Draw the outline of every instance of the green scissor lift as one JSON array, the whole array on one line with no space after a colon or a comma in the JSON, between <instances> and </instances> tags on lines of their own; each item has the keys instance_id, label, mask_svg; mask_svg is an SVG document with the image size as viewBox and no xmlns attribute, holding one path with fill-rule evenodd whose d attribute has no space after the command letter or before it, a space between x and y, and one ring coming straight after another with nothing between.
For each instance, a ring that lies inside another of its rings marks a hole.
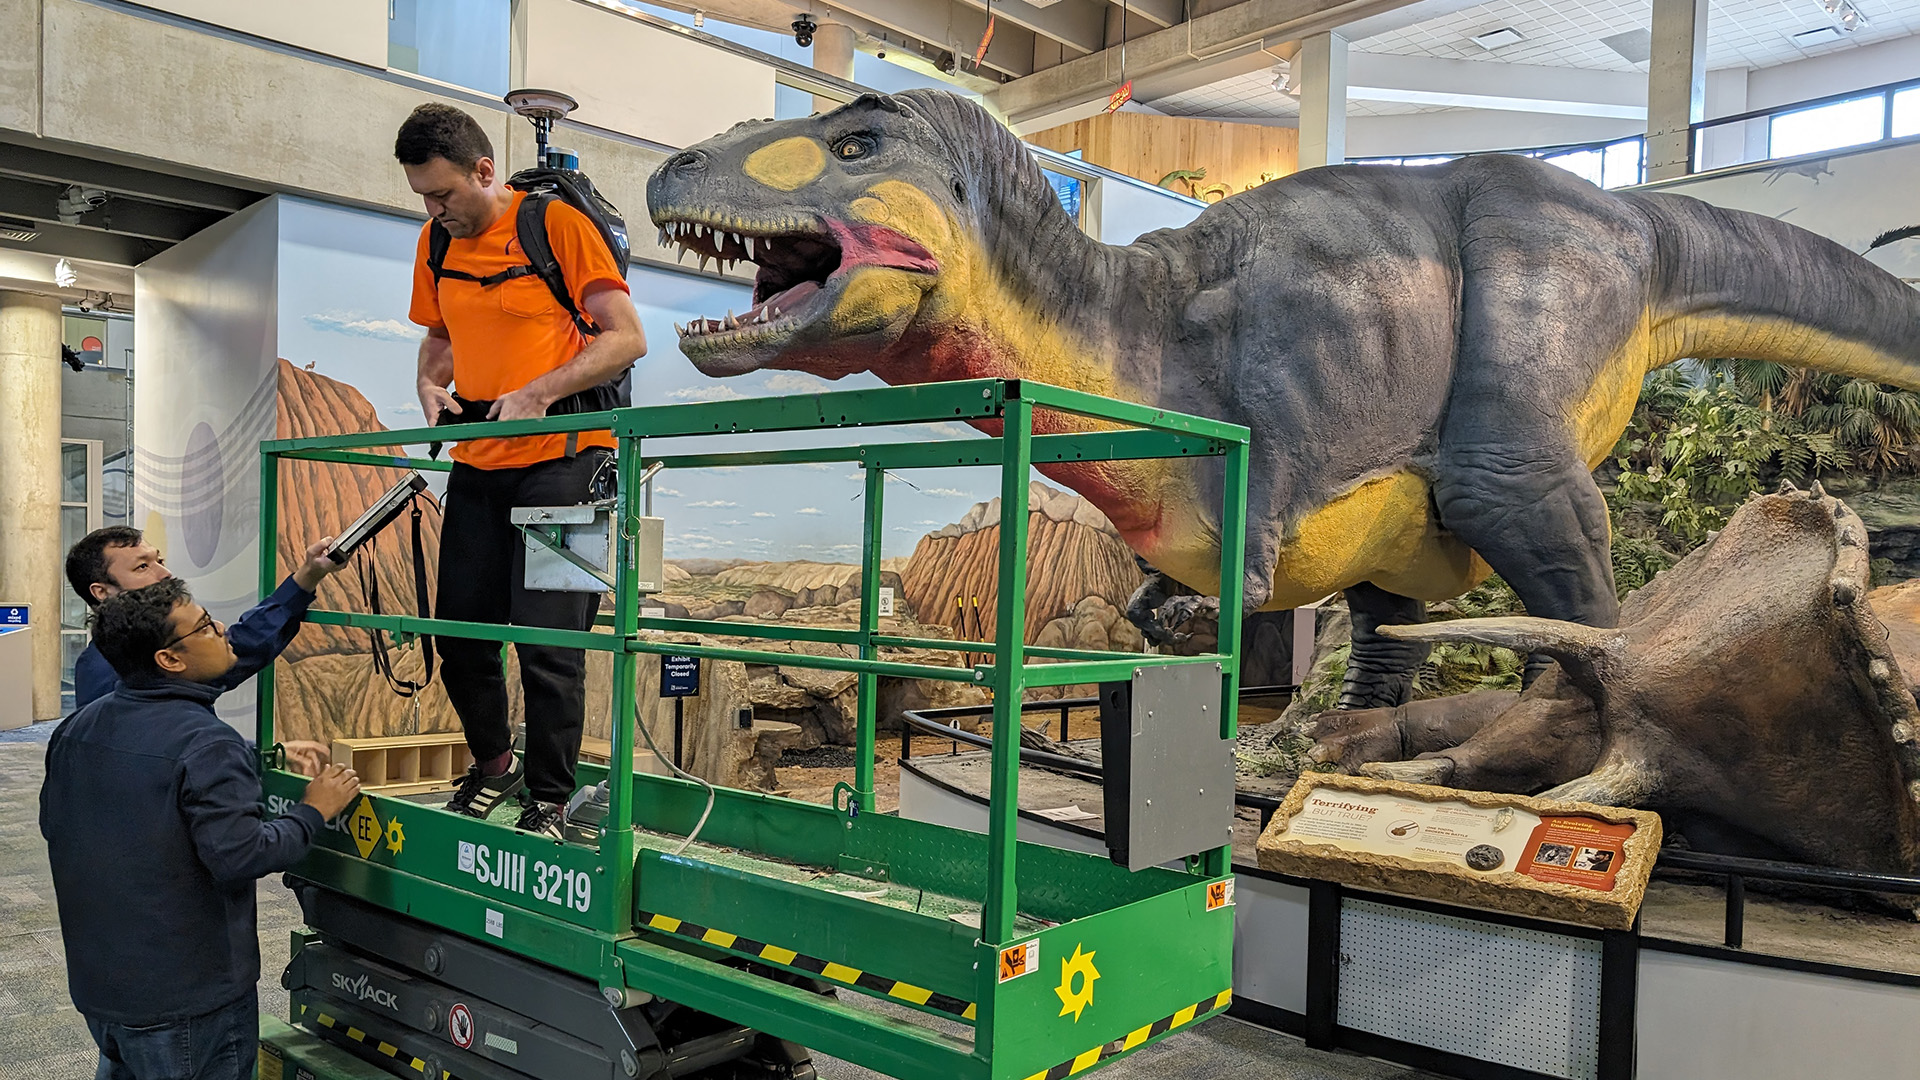
<instances>
[{"instance_id":1,"label":"green scissor lift","mask_svg":"<svg viewBox=\"0 0 1920 1080\"><path fill-rule=\"evenodd\" d=\"M1248 456L1245 428L1031 382L975 381L620 410L605 413L263 443L260 587L276 585L278 463L288 459L433 470L445 463L392 455L395 447L445 440L611 429L618 441L618 535L635 533L643 471L657 461L673 469L844 462L865 470L860 625L849 629L643 617L631 541L622 539L614 566L613 613L590 633L315 609L310 623L598 650L612 655L611 765L580 765L580 784L608 781L610 804L596 844L561 843L403 799L365 796L325 833L294 875L329 891L592 982L612 1002L650 995L895 1076L931 1080L1023 1080L1078 1074L1225 1008L1231 988L1232 918L1228 837L1173 869L1158 865L1134 872L1099 857L1016 840L1019 703L1028 687L1123 682L1159 665L1205 665L1208 734L1235 735L1238 619L1220 620L1218 654L1169 656L1034 647L1025 644L1030 465L1207 456L1222 458L1220 610L1239 610ZM857 672L859 706L855 790L832 807L721 787L694 844L675 855L707 805L708 793L694 782L635 772L636 666L647 653ZM1001 467L997 618L992 642L923 640L883 635L877 614L887 471L994 464ZM882 676L956 681L990 688L994 700L990 826L986 835L872 812L877 680ZM954 422L1000 421L998 438L648 456L649 440ZM644 631L851 645L856 657L679 643ZM881 648L967 649L991 658L966 669L880 658ZM301 796L305 778L278 768L269 748L265 784L269 811ZM272 669L259 675L258 745L275 747ZM1092 433L1035 434L1035 416L1056 431L1064 414L1091 420ZM424 1073L428 1063L396 1049L404 1074ZM848 1001L850 993L884 998L897 1008L877 1009Z\"/></svg>"}]
</instances>

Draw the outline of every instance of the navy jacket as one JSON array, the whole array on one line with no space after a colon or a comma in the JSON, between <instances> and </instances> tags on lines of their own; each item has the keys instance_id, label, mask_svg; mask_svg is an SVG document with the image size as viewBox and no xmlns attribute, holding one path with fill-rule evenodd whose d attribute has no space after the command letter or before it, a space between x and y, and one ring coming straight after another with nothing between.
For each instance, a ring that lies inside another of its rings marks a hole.
<instances>
[{"instance_id":1,"label":"navy jacket","mask_svg":"<svg viewBox=\"0 0 1920 1080\"><path fill-rule=\"evenodd\" d=\"M233 689L270 664L283 651L296 635L315 594L302 589L290 575L268 598L245 613L227 631L228 640L236 655L236 663L228 673L211 685L221 692ZM118 675L94 646L90 643L76 659L74 670L76 706L81 708L113 692L121 685Z\"/></svg>"},{"instance_id":2,"label":"navy jacket","mask_svg":"<svg viewBox=\"0 0 1920 1080\"><path fill-rule=\"evenodd\" d=\"M205 1014L255 991L259 970L255 896L256 878L287 869L301 858L324 823L316 810L302 803L274 821L263 821L257 759L237 732L215 716L212 706L220 691L212 685L160 678L138 680L80 710L55 729L48 748L39 824L48 846L74 1004L87 1017L129 1025L151 1025Z\"/></svg>"}]
</instances>

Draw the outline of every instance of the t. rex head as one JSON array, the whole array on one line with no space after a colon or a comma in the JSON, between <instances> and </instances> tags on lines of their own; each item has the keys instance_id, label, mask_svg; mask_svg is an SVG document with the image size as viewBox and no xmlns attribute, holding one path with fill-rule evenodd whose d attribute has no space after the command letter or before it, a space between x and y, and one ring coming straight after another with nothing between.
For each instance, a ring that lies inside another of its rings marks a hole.
<instances>
[{"instance_id":1,"label":"t. rex head","mask_svg":"<svg viewBox=\"0 0 1920 1080\"><path fill-rule=\"evenodd\" d=\"M951 94L914 90L900 95L867 94L828 113L804 119L747 122L669 158L647 183L651 217L667 239L703 257L757 263L752 309L733 318L696 320L682 335L681 349L702 373L724 377L764 368L800 369L833 378L869 368L896 382L918 379L886 368L899 353L947 334L967 302L968 282L983 257L977 201L984 198L976 166L986 138L1014 139L982 110Z\"/></svg>"}]
</instances>

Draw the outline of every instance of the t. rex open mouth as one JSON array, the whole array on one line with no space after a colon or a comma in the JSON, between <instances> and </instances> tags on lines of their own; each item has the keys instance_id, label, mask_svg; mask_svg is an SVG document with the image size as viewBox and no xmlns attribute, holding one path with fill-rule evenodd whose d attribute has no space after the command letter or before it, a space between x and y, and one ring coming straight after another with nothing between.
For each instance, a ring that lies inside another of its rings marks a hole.
<instances>
[{"instance_id":1,"label":"t. rex open mouth","mask_svg":"<svg viewBox=\"0 0 1920 1080\"><path fill-rule=\"evenodd\" d=\"M930 274L938 269L937 261L923 246L894 230L882 226L825 219L795 227L756 228L751 224L706 214L666 215L656 217L662 244L678 245L682 257L693 253L704 270L708 260L717 260L723 270L742 259L757 264L752 308L738 316L729 312L725 319L699 318L684 327L675 324L684 344L714 345L755 342L789 334L825 311L828 298L851 271L867 265Z\"/></svg>"}]
</instances>

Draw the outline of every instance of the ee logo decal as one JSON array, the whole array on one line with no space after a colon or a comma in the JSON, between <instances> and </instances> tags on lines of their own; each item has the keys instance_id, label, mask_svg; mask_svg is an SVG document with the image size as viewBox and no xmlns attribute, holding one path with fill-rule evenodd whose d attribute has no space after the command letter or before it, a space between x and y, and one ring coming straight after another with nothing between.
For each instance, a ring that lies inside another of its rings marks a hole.
<instances>
[{"instance_id":1,"label":"ee logo decal","mask_svg":"<svg viewBox=\"0 0 1920 1080\"><path fill-rule=\"evenodd\" d=\"M347 831L363 859L370 857L383 832L382 826L373 808L369 797L363 796L347 823Z\"/></svg>"}]
</instances>

